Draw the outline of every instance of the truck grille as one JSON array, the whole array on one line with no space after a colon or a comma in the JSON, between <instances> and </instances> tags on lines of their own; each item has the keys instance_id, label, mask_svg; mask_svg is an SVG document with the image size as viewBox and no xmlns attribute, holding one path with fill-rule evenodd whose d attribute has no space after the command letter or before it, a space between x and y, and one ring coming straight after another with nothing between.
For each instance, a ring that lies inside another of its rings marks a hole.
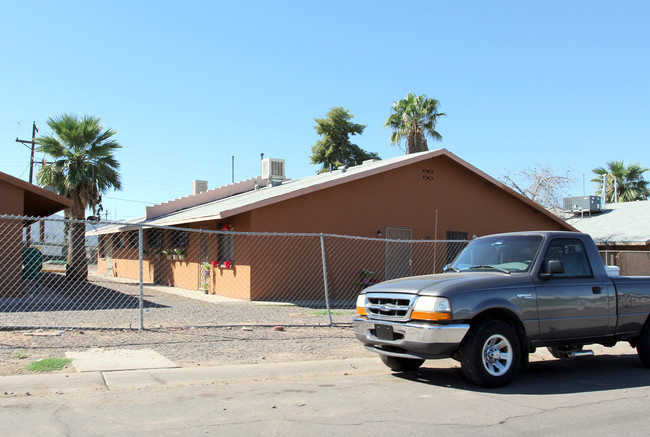
<instances>
[{"instance_id":1,"label":"truck grille","mask_svg":"<svg viewBox=\"0 0 650 437\"><path fill-rule=\"evenodd\" d=\"M395 320L407 320L412 302L416 296L415 295L399 294L373 293L367 293L366 309L367 315L371 318L377 318Z\"/></svg>"}]
</instances>

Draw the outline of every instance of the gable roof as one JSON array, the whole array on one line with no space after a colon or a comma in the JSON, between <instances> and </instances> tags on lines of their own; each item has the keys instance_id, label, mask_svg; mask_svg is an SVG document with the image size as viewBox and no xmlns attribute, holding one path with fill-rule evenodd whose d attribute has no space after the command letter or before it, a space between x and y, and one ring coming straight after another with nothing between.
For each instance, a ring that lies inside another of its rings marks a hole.
<instances>
[{"instance_id":1,"label":"gable roof","mask_svg":"<svg viewBox=\"0 0 650 437\"><path fill-rule=\"evenodd\" d=\"M601 244L640 245L650 245L650 201L627 202L612 204L608 204L603 212L590 216L570 218L568 222L580 231L591 235L595 242Z\"/></svg>"},{"instance_id":2,"label":"gable roof","mask_svg":"<svg viewBox=\"0 0 650 437\"><path fill-rule=\"evenodd\" d=\"M23 215L27 216L42 217L49 216L66 208L72 207L73 201L55 193L2 172L0 172L0 181L16 187L24 191L24 206Z\"/></svg>"},{"instance_id":3,"label":"gable roof","mask_svg":"<svg viewBox=\"0 0 650 437\"><path fill-rule=\"evenodd\" d=\"M227 197L190 206L155 217L150 218L144 217L131 222L135 223L156 226L172 226L196 222L224 219L262 207L378 174L425 160L443 156L448 158L493 185L530 206L568 230L576 230L536 203L512 190L504 184L484 173L444 148L438 150L409 154L383 160L366 161L361 165L350 167L344 170L337 170L293 180L288 180L277 186L267 186ZM101 228L100 233L114 232L118 229ZM223 190L230 186L226 186L215 190ZM185 197L182 204L187 205ZM197 199L206 193L201 193Z\"/></svg>"}]
</instances>

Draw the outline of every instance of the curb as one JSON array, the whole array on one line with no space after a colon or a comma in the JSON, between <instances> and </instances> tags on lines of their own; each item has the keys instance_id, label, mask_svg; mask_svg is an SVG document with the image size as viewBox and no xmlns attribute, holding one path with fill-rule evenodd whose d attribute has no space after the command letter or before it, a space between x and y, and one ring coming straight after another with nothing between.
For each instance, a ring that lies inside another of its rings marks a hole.
<instances>
[{"instance_id":1,"label":"curb","mask_svg":"<svg viewBox=\"0 0 650 437\"><path fill-rule=\"evenodd\" d=\"M227 383L240 380L292 379L333 374L354 375L383 372L385 368L376 357L337 360L269 363L260 364L153 369L55 374L35 375L17 375L0 377L0 396L24 396L50 394L70 394L91 391L122 390Z\"/></svg>"}]
</instances>

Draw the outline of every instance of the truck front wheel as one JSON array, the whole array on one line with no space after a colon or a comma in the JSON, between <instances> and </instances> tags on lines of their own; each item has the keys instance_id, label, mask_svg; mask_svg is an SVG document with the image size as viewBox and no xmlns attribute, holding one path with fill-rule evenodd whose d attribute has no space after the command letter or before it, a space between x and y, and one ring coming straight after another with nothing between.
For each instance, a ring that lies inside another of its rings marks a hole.
<instances>
[{"instance_id":1,"label":"truck front wheel","mask_svg":"<svg viewBox=\"0 0 650 437\"><path fill-rule=\"evenodd\" d=\"M394 371L414 371L421 367L425 360L423 359L414 359L391 356L381 354L380 357L383 363L387 366Z\"/></svg>"},{"instance_id":2,"label":"truck front wheel","mask_svg":"<svg viewBox=\"0 0 650 437\"><path fill-rule=\"evenodd\" d=\"M471 328L460 347L459 356L462 370L466 378L478 385L486 387L497 387L504 386L511 382L518 372L521 361L521 354L519 341L515 332L508 323L498 320L483 320Z\"/></svg>"}]
</instances>

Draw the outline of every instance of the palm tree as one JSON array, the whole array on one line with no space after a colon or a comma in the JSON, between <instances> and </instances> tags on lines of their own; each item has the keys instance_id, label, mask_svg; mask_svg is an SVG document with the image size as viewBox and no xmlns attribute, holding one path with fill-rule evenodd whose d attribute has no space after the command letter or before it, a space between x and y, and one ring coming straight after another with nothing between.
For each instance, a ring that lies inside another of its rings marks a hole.
<instances>
[{"instance_id":1,"label":"palm tree","mask_svg":"<svg viewBox=\"0 0 650 437\"><path fill-rule=\"evenodd\" d=\"M112 188L121 190L121 183L118 171L119 165L114 156L114 151L122 147L112 138L117 132L111 129L104 129L101 118L92 116L84 116L80 118L75 115L66 114L49 119L47 123L54 133L37 139L40 144L39 150L52 158L53 162L45 163L36 175L40 184L53 186L57 192L73 201L73 206L65 212L66 218L84 220L87 208L92 208L94 215L101 206L101 194ZM68 267L65 274L68 279L82 281L87 279L87 267L85 251L85 224L81 222L72 222L69 227L68 250Z\"/></svg>"},{"instance_id":2,"label":"palm tree","mask_svg":"<svg viewBox=\"0 0 650 437\"><path fill-rule=\"evenodd\" d=\"M416 96L410 92L405 98L393 103L392 108L393 113L389 116L385 122L384 127L389 127L394 130L390 138L393 145L398 144L402 139L406 139L406 153L409 154L428 150L426 136L432 137L435 141L441 141L442 137L435 129L438 117L445 116L447 114L438 112L439 100L428 98L424 95Z\"/></svg>"},{"instance_id":3,"label":"palm tree","mask_svg":"<svg viewBox=\"0 0 650 437\"><path fill-rule=\"evenodd\" d=\"M603 177L606 175L607 184L606 189L606 202L610 203L643 200L647 199L650 194L648 187L648 181L644 181L643 174L650 169L641 167L638 163L631 164L626 167L623 160L619 161L611 161L607 163L607 168L599 167L592 170L598 176L590 181L599 183L599 190L596 194L602 194L603 186Z\"/></svg>"}]
</instances>

